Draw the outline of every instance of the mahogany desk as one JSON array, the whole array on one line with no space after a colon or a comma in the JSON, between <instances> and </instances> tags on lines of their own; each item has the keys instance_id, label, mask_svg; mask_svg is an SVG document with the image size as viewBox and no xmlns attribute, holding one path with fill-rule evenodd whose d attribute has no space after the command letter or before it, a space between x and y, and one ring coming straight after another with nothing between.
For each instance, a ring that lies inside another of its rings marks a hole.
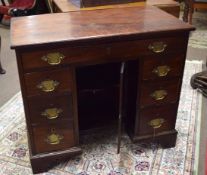
<instances>
[{"instance_id":1,"label":"mahogany desk","mask_svg":"<svg viewBox=\"0 0 207 175\"><path fill-rule=\"evenodd\" d=\"M34 173L46 171L54 164L81 152L79 145L79 135L81 131L108 125L118 119L119 79L120 63L124 61L126 65L124 76L124 120L126 130L132 141L148 141L153 138L165 148L175 146L177 133L175 125L181 87L189 33L193 27L154 7L142 7L134 7L111 9L40 15L36 16L13 18L11 24L11 48L15 49L17 57L18 67L27 125L31 163Z\"/></svg>"}]
</instances>

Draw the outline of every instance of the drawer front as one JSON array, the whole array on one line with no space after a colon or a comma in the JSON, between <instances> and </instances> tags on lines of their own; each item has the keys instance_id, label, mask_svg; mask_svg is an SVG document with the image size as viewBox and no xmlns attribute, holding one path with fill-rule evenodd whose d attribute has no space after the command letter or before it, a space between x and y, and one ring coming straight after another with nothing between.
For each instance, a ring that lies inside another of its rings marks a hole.
<instances>
[{"instance_id":1,"label":"drawer front","mask_svg":"<svg viewBox=\"0 0 207 175\"><path fill-rule=\"evenodd\" d=\"M185 58L184 54L173 54L175 55L169 54L171 55L161 56L152 56L144 57L143 60L143 64L140 65L142 69L142 80L163 79L165 78L172 77L181 76L183 71L184 61L185 63Z\"/></svg>"},{"instance_id":2,"label":"drawer front","mask_svg":"<svg viewBox=\"0 0 207 175\"><path fill-rule=\"evenodd\" d=\"M160 81L154 82L150 82L142 83L141 88L141 94L140 103L141 107L147 106L150 105L154 105L161 104L165 103L174 102L179 98L180 84L180 79L174 79L176 80Z\"/></svg>"},{"instance_id":3,"label":"drawer front","mask_svg":"<svg viewBox=\"0 0 207 175\"><path fill-rule=\"evenodd\" d=\"M73 119L72 97L72 96L73 95L67 95L63 96L45 97L44 98L38 97L29 98L28 101L30 114L30 118L33 125L34 124L43 122L45 123L50 122L54 122L69 119Z\"/></svg>"},{"instance_id":4,"label":"drawer front","mask_svg":"<svg viewBox=\"0 0 207 175\"><path fill-rule=\"evenodd\" d=\"M155 134L160 132L173 130L175 128L175 124L176 120L177 109L176 105L165 105L163 106L146 108L142 110L141 111L138 118L137 119L137 129L136 134L140 136L141 135L149 134L153 134L155 130Z\"/></svg>"},{"instance_id":5,"label":"drawer front","mask_svg":"<svg viewBox=\"0 0 207 175\"><path fill-rule=\"evenodd\" d=\"M163 38L155 39L143 40L133 41L122 43L121 42L119 43L114 44L110 47L110 56L113 58L120 58L118 59L125 58L135 58L140 56L151 55L164 55L167 53L173 53L181 52L184 50L185 50L187 44L187 40L185 37L181 37L177 38L175 37L171 37L173 38Z\"/></svg>"},{"instance_id":6,"label":"drawer front","mask_svg":"<svg viewBox=\"0 0 207 175\"><path fill-rule=\"evenodd\" d=\"M72 84L72 77L71 70L67 68L63 68L65 69L51 71L37 72L33 73L29 73L25 74L25 79L27 94L29 96L41 95L46 94L54 94L52 93L60 92L71 91L72 87L71 82Z\"/></svg>"},{"instance_id":7,"label":"drawer front","mask_svg":"<svg viewBox=\"0 0 207 175\"><path fill-rule=\"evenodd\" d=\"M23 66L25 70L28 70L36 68L51 67L59 65L63 65L68 64L79 62L83 60L85 60L97 58L105 58L107 55L107 49L103 44L102 46L84 47L67 47L51 49L47 50L45 49L42 51L36 50L38 51L25 53L22 54L22 58Z\"/></svg>"},{"instance_id":8,"label":"drawer front","mask_svg":"<svg viewBox=\"0 0 207 175\"><path fill-rule=\"evenodd\" d=\"M119 42L107 44L103 44L90 46L76 47L72 47L54 48L46 49L43 51L40 50L22 53L22 60L24 69L27 71L31 69L46 67L51 67L57 65L76 63L91 62L100 62L113 61L118 59L121 60L127 58L135 58L142 55L150 54L159 55L164 53L182 51L180 50L185 50L187 43L187 37L170 37L168 38L141 40L133 41Z\"/></svg>"},{"instance_id":9,"label":"drawer front","mask_svg":"<svg viewBox=\"0 0 207 175\"><path fill-rule=\"evenodd\" d=\"M35 147L35 153L41 153L53 151L58 151L70 148L74 146L75 146L75 139L73 125L73 121L69 120L68 120L61 123L52 124L48 125L43 125L35 127L33 127L33 135Z\"/></svg>"}]
</instances>

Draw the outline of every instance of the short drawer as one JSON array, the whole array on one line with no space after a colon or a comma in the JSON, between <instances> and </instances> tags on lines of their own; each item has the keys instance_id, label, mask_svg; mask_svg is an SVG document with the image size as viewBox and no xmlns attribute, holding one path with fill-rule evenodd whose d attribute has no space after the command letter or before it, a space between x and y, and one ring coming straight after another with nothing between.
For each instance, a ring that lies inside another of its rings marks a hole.
<instances>
[{"instance_id":1,"label":"short drawer","mask_svg":"<svg viewBox=\"0 0 207 175\"><path fill-rule=\"evenodd\" d=\"M73 47L66 47L64 46L59 48L55 48L40 50L29 52L22 53L22 61L24 69L24 70L28 71L32 69L47 67L52 67L60 65L64 65L73 63L77 63L85 60L89 60L105 58L107 55L107 47L104 45L99 46L95 45L97 46Z\"/></svg>"},{"instance_id":2,"label":"short drawer","mask_svg":"<svg viewBox=\"0 0 207 175\"><path fill-rule=\"evenodd\" d=\"M185 59L185 55L183 54L168 54L170 55L160 56L153 56L144 57L143 59L143 63L140 65L142 70L142 80L162 79L166 78L171 77L181 76L182 75Z\"/></svg>"},{"instance_id":3,"label":"short drawer","mask_svg":"<svg viewBox=\"0 0 207 175\"><path fill-rule=\"evenodd\" d=\"M59 92L71 91L72 83L72 74L70 69L68 68L64 68L64 69L49 71L39 72L29 73L25 74L25 79L27 95L30 96L40 95L45 94L50 94L54 93Z\"/></svg>"},{"instance_id":4,"label":"short drawer","mask_svg":"<svg viewBox=\"0 0 207 175\"><path fill-rule=\"evenodd\" d=\"M157 105L167 103L171 103L176 101L179 97L180 87L181 80L178 78L173 80L164 81L148 82L142 83L141 88L140 103L141 107L144 107L150 105Z\"/></svg>"},{"instance_id":5,"label":"short drawer","mask_svg":"<svg viewBox=\"0 0 207 175\"><path fill-rule=\"evenodd\" d=\"M35 149L35 153L43 153L53 151L58 151L70 148L74 146L75 146L75 139L73 125L73 121L69 120L65 121L54 124L37 126L38 127L33 127L33 134Z\"/></svg>"},{"instance_id":6,"label":"short drawer","mask_svg":"<svg viewBox=\"0 0 207 175\"><path fill-rule=\"evenodd\" d=\"M69 95L65 95L49 97L43 97L45 98L40 97L36 97L28 98L29 110L31 123L34 124L45 122L44 123L60 121L69 119L73 119L73 111L72 100L72 96L70 93Z\"/></svg>"},{"instance_id":7,"label":"short drawer","mask_svg":"<svg viewBox=\"0 0 207 175\"><path fill-rule=\"evenodd\" d=\"M187 41L187 37L181 37L167 37L151 39L128 41L124 41L116 42L108 44L103 44L87 46L77 47L66 47L66 46L55 48L46 49L42 50L38 49L35 52L34 50L22 53L21 58L22 56L22 61L24 70L29 71L33 69L46 67L50 67L58 65L73 64L73 63L77 64L81 64L89 62L103 62L116 61L117 59L122 60L127 59L125 58L131 59L135 59L139 56L152 54L157 55L170 52L176 52L181 51L186 49Z\"/></svg>"},{"instance_id":8,"label":"short drawer","mask_svg":"<svg viewBox=\"0 0 207 175\"><path fill-rule=\"evenodd\" d=\"M155 130L155 134L160 132L173 130L175 127L176 118L177 112L177 107L174 103L173 105L165 105L157 107L151 107L141 110L139 114L136 123L137 121L137 127L136 134L140 136L142 135L153 134Z\"/></svg>"}]
</instances>

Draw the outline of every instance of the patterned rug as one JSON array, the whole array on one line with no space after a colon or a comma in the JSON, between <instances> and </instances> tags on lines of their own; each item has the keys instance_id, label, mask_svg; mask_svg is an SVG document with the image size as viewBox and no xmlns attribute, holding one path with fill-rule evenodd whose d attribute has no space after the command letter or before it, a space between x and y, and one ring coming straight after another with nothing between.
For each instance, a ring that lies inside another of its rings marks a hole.
<instances>
[{"instance_id":1,"label":"patterned rug","mask_svg":"<svg viewBox=\"0 0 207 175\"><path fill-rule=\"evenodd\" d=\"M116 137L113 131L105 131L96 135L85 136L81 138L82 142L83 154L72 159L52 169L48 172L41 175L185 175L189 175L193 173L195 164L195 147L198 143L197 129L199 125L199 120L200 116L198 112L201 101L197 92L191 89L189 82L191 75L201 70L202 64L201 62L191 61L187 61L185 69L184 80L182 88L181 99L178 112L176 128L178 131L177 143L175 148L167 149L163 149L153 144L148 144L142 143L136 144L132 144L127 135L123 134L122 138L121 153L117 156L116 151L117 144ZM0 108L0 175L28 175L32 174L31 167L30 167L24 116L21 94L17 93L7 104Z\"/></svg>"}]
</instances>

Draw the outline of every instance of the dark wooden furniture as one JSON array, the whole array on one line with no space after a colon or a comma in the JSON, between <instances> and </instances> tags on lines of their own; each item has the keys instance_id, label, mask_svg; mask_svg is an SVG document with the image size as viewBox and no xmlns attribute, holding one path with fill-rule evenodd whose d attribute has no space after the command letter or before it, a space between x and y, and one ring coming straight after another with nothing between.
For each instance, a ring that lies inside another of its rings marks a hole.
<instances>
[{"instance_id":1,"label":"dark wooden furniture","mask_svg":"<svg viewBox=\"0 0 207 175\"><path fill-rule=\"evenodd\" d=\"M150 5L158 7L160 9L161 9L166 12L178 18L179 18L180 12L180 3L177 2L173 0L148 0L146 1L147 5Z\"/></svg>"},{"instance_id":2,"label":"dark wooden furniture","mask_svg":"<svg viewBox=\"0 0 207 175\"><path fill-rule=\"evenodd\" d=\"M5 74L7 72L2 68L1 61L1 54L0 57L0 74ZM1 35L0 37L0 55L1 53Z\"/></svg>"},{"instance_id":3,"label":"dark wooden furniture","mask_svg":"<svg viewBox=\"0 0 207 175\"><path fill-rule=\"evenodd\" d=\"M74 5L71 1L72 0L53 0L53 7L55 12L67 12L85 10L92 10L101 9L116 8L131 7L135 7L147 5L155 6L161 9L174 16L179 17L180 11L180 7L179 3L172 0L146 0L146 2L138 2L123 4L119 4L109 5L99 6L93 7L81 8L78 6ZM107 0L106 2L108 2Z\"/></svg>"},{"instance_id":4,"label":"dark wooden furniture","mask_svg":"<svg viewBox=\"0 0 207 175\"><path fill-rule=\"evenodd\" d=\"M71 2L77 6L82 8L85 7L92 7L104 5L117 4L123 4L137 2L144 1L146 0L117 0L119 1L115 0L106 0L108 1L102 0L71 0Z\"/></svg>"},{"instance_id":5,"label":"dark wooden furniture","mask_svg":"<svg viewBox=\"0 0 207 175\"><path fill-rule=\"evenodd\" d=\"M124 121L127 131L133 142L149 141L153 140L160 143L165 148L175 146L177 132L175 128L175 124L185 61L189 32L195 28L154 7L142 6L144 7L134 7L64 13L16 18L12 19L11 32L11 46L16 52L23 99L24 103L28 133L31 163L34 173L45 171L54 164L81 152L79 145L79 133L108 125L118 120L119 102L120 72L121 62L125 62L125 69L123 77L123 101Z\"/></svg>"},{"instance_id":6,"label":"dark wooden furniture","mask_svg":"<svg viewBox=\"0 0 207 175\"><path fill-rule=\"evenodd\" d=\"M185 0L185 7L183 16L183 20L186 22L190 22L188 23L192 24L192 20L194 11L196 9L206 9L207 11L207 0Z\"/></svg>"},{"instance_id":7,"label":"dark wooden furniture","mask_svg":"<svg viewBox=\"0 0 207 175\"><path fill-rule=\"evenodd\" d=\"M203 97L207 97L207 70L194 74L191 78L191 86L193 89L197 89L205 96Z\"/></svg>"},{"instance_id":8,"label":"dark wooden furniture","mask_svg":"<svg viewBox=\"0 0 207 175\"><path fill-rule=\"evenodd\" d=\"M145 1L141 2L137 2L124 4L120 4L106 5L93 7L89 7L81 8L75 5L70 1L72 0L52 0L53 4L54 12L58 13L61 12L69 12L73 11L88 10L86 11L90 10L105 9L113 8L126 7L131 7L143 6L147 3Z\"/></svg>"}]
</instances>

